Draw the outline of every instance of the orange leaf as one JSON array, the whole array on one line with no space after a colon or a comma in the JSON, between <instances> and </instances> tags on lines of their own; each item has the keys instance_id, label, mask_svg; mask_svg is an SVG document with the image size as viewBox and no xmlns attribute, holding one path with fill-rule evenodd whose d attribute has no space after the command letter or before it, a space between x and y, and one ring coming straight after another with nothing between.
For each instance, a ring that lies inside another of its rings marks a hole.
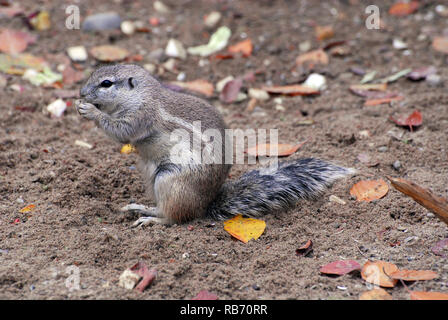
<instances>
[{"instance_id":1,"label":"orange leaf","mask_svg":"<svg viewBox=\"0 0 448 320\"><path fill-rule=\"evenodd\" d=\"M205 80L201 79L198 79L193 81L187 82L176 81L171 83L182 88L192 91L200 93L208 97L212 96L214 91L214 85Z\"/></svg>"},{"instance_id":2,"label":"orange leaf","mask_svg":"<svg viewBox=\"0 0 448 320\"><path fill-rule=\"evenodd\" d=\"M413 13L418 9L419 5L418 1L412 1L408 3L402 2L400 2L396 3L390 7L389 12L389 14L396 16L405 16Z\"/></svg>"},{"instance_id":3,"label":"orange leaf","mask_svg":"<svg viewBox=\"0 0 448 320\"><path fill-rule=\"evenodd\" d=\"M392 296L385 290L381 288L377 288L379 289L375 289L368 291L365 292L360 295L359 300L393 300Z\"/></svg>"},{"instance_id":4,"label":"orange leaf","mask_svg":"<svg viewBox=\"0 0 448 320\"><path fill-rule=\"evenodd\" d=\"M318 94L321 92L320 91L310 87L302 85L288 85L284 86L270 86L272 87L263 86L261 89L270 93L284 94L289 95L311 95Z\"/></svg>"},{"instance_id":5,"label":"orange leaf","mask_svg":"<svg viewBox=\"0 0 448 320\"><path fill-rule=\"evenodd\" d=\"M319 50L314 50L303 54L298 56L296 59L296 65L299 66L305 63L319 64L326 65L329 63L329 58L326 52L322 49L317 49Z\"/></svg>"},{"instance_id":6,"label":"orange leaf","mask_svg":"<svg viewBox=\"0 0 448 320\"><path fill-rule=\"evenodd\" d=\"M373 200L379 199L385 196L388 192L389 188L387 184L384 180L380 179L381 180L364 180L357 183L350 189L350 194L356 197L358 201L365 201L369 202Z\"/></svg>"},{"instance_id":7,"label":"orange leaf","mask_svg":"<svg viewBox=\"0 0 448 320\"><path fill-rule=\"evenodd\" d=\"M437 278L438 278L438 274L436 272L429 270L400 270L394 272L388 275L392 278L407 281L427 280L431 280Z\"/></svg>"},{"instance_id":8,"label":"orange leaf","mask_svg":"<svg viewBox=\"0 0 448 320\"><path fill-rule=\"evenodd\" d=\"M383 261L378 261L374 262L368 261L364 265L361 271L361 275L363 279L367 282L384 287L394 287L398 280L396 279L391 279L388 275L396 271L398 271L398 267L394 264Z\"/></svg>"},{"instance_id":9,"label":"orange leaf","mask_svg":"<svg viewBox=\"0 0 448 320\"><path fill-rule=\"evenodd\" d=\"M351 272L357 270L361 269L361 265L357 262L353 260L342 260L338 261L335 261L326 265L321 267L320 270L321 273L328 274L343 275Z\"/></svg>"},{"instance_id":10,"label":"orange leaf","mask_svg":"<svg viewBox=\"0 0 448 320\"><path fill-rule=\"evenodd\" d=\"M134 152L136 152L136 151L135 147L131 144L127 144L123 145L120 151L121 154L130 154Z\"/></svg>"},{"instance_id":11,"label":"orange leaf","mask_svg":"<svg viewBox=\"0 0 448 320\"><path fill-rule=\"evenodd\" d=\"M334 31L332 26L316 26L315 30L316 38L319 40L325 40L333 37L334 35Z\"/></svg>"},{"instance_id":12,"label":"orange leaf","mask_svg":"<svg viewBox=\"0 0 448 320\"><path fill-rule=\"evenodd\" d=\"M241 241L245 243L252 239L258 239L264 231L266 226L265 222L261 220L250 218L243 218L242 215L238 215L224 222L224 230L226 231L234 237Z\"/></svg>"},{"instance_id":13,"label":"orange leaf","mask_svg":"<svg viewBox=\"0 0 448 320\"><path fill-rule=\"evenodd\" d=\"M398 125L403 126L409 126L410 130L413 131L413 127L420 126L422 123L422 115L419 111L415 110L411 115L407 116L405 115L400 117L396 119L392 117L389 118Z\"/></svg>"},{"instance_id":14,"label":"orange leaf","mask_svg":"<svg viewBox=\"0 0 448 320\"><path fill-rule=\"evenodd\" d=\"M440 52L447 54L448 54L448 38L444 37L435 37L433 40L432 45L433 49Z\"/></svg>"},{"instance_id":15,"label":"orange leaf","mask_svg":"<svg viewBox=\"0 0 448 320\"><path fill-rule=\"evenodd\" d=\"M448 300L448 293L434 292L415 291L411 291L410 296L411 300Z\"/></svg>"},{"instance_id":16,"label":"orange leaf","mask_svg":"<svg viewBox=\"0 0 448 320\"><path fill-rule=\"evenodd\" d=\"M19 212L24 213L32 211L35 209L35 205L33 204L31 204L21 209Z\"/></svg>"},{"instance_id":17,"label":"orange leaf","mask_svg":"<svg viewBox=\"0 0 448 320\"><path fill-rule=\"evenodd\" d=\"M296 255L299 256L307 256L313 249L313 244L312 240L308 240L306 243L297 249L296 250Z\"/></svg>"},{"instance_id":18,"label":"orange leaf","mask_svg":"<svg viewBox=\"0 0 448 320\"><path fill-rule=\"evenodd\" d=\"M277 153L277 157L288 156L296 152L303 144L304 143L296 145L286 144L276 144L278 145L270 144L260 144L256 146L247 149L247 154L254 157L259 156L264 156L268 155L270 156L275 156ZM272 151L272 155L271 154Z\"/></svg>"},{"instance_id":19,"label":"orange leaf","mask_svg":"<svg viewBox=\"0 0 448 320\"><path fill-rule=\"evenodd\" d=\"M228 48L228 52L232 53L233 54L238 53L242 53L244 57L247 57L251 55L253 49L253 45L251 40L250 39L246 39L233 45Z\"/></svg>"},{"instance_id":20,"label":"orange leaf","mask_svg":"<svg viewBox=\"0 0 448 320\"><path fill-rule=\"evenodd\" d=\"M386 98L374 99L366 100L364 104L365 107L370 106L374 106L389 103L393 101L398 101L403 99L403 97L401 96L395 96L397 97Z\"/></svg>"}]
</instances>

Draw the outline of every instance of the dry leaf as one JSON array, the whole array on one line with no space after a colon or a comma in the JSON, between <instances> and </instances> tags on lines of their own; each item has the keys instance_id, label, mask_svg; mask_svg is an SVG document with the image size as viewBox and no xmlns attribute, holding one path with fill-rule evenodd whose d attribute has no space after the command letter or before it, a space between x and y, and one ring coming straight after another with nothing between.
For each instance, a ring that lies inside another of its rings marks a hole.
<instances>
[{"instance_id":1,"label":"dry leaf","mask_svg":"<svg viewBox=\"0 0 448 320\"><path fill-rule=\"evenodd\" d=\"M374 91L386 91L387 89L387 83L379 83L375 84L358 84L352 85L350 86L350 90L355 93L359 91L359 90Z\"/></svg>"},{"instance_id":2,"label":"dry leaf","mask_svg":"<svg viewBox=\"0 0 448 320\"><path fill-rule=\"evenodd\" d=\"M261 89L270 93L279 94L284 94L293 96L296 95L313 95L318 94L321 92L320 91L310 87L302 85L288 85L284 86L263 86Z\"/></svg>"},{"instance_id":3,"label":"dry leaf","mask_svg":"<svg viewBox=\"0 0 448 320\"><path fill-rule=\"evenodd\" d=\"M312 253L313 248L313 244L312 240L308 240L306 243L297 249L296 250L296 255L299 256L307 256L311 251Z\"/></svg>"},{"instance_id":4,"label":"dry leaf","mask_svg":"<svg viewBox=\"0 0 448 320\"><path fill-rule=\"evenodd\" d=\"M302 65L306 63L317 64L327 65L329 62L329 58L327 54L324 50L320 49L312 51L311 51L298 56L296 59L296 65L298 66Z\"/></svg>"},{"instance_id":5,"label":"dry leaf","mask_svg":"<svg viewBox=\"0 0 448 320\"><path fill-rule=\"evenodd\" d=\"M224 230L226 231L234 237L241 241L245 243L252 239L258 239L265 230L266 224L264 221L252 218L243 218L242 215L238 215L224 222Z\"/></svg>"},{"instance_id":6,"label":"dry leaf","mask_svg":"<svg viewBox=\"0 0 448 320\"><path fill-rule=\"evenodd\" d=\"M437 70L434 66L425 66L427 67L422 67L414 69L407 75L407 78L412 80L415 81L421 80L424 79L430 75L434 74L438 71Z\"/></svg>"},{"instance_id":7,"label":"dry leaf","mask_svg":"<svg viewBox=\"0 0 448 320\"><path fill-rule=\"evenodd\" d=\"M33 204L29 204L31 205L28 205L20 210L19 212L24 213L26 213L34 210L35 209L35 205Z\"/></svg>"},{"instance_id":8,"label":"dry leaf","mask_svg":"<svg viewBox=\"0 0 448 320\"><path fill-rule=\"evenodd\" d=\"M280 157L284 156L288 156L296 152L303 144L303 143L297 145L285 144L276 144L278 145L270 144L260 144L253 147L247 149L246 153L251 156L257 157L258 156L276 156ZM271 147L272 149L272 155L271 152Z\"/></svg>"},{"instance_id":9,"label":"dry leaf","mask_svg":"<svg viewBox=\"0 0 448 320\"><path fill-rule=\"evenodd\" d=\"M444 257L442 258L446 258L446 254L442 253L442 250L446 247L448 250L448 238L445 239L440 241L438 241L431 250L434 254Z\"/></svg>"},{"instance_id":10,"label":"dry leaf","mask_svg":"<svg viewBox=\"0 0 448 320\"><path fill-rule=\"evenodd\" d=\"M398 125L403 126L409 126L409 127L412 133L414 127L421 126L422 122L422 114L418 111L414 111L410 116L403 115L396 119L391 116L390 119Z\"/></svg>"},{"instance_id":11,"label":"dry leaf","mask_svg":"<svg viewBox=\"0 0 448 320\"><path fill-rule=\"evenodd\" d=\"M123 145L120 151L121 154L129 154L135 152L136 152L136 150L134 146L130 144L127 144Z\"/></svg>"},{"instance_id":12,"label":"dry leaf","mask_svg":"<svg viewBox=\"0 0 448 320\"><path fill-rule=\"evenodd\" d=\"M350 189L350 194L357 197L357 201L365 201L369 202L373 200L379 199L385 196L388 192L389 188L387 184L384 180L380 179L381 180L364 180L357 183Z\"/></svg>"},{"instance_id":13,"label":"dry leaf","mask_svg":"<svg viewBox=\"0 0 448 320\"><path fill-rule=\"evenodd\" d=\"M240 53L245 57L249 57L251 54L253 49L253 45L251 40L249 38L231 46L229 46L228 51L228 52L233 54Z\"/></svg>"},{"instance_id":14,"label":"dry leaf","mask_svg":"<svg viewBox=\"0 0 448 320\"><path fill-rule=\"evenodd\" d=\"M448 300L448 293L434 292L415 291L411 291L410 296L411 300Z\"/></svg>"},{"instance_id":15,"label":"dry leaf","mask_svg":"<svg viewBox=\"0 0 448 320\"><path fill-rule=\"evenodd\" d=\"M403 269L403 270L396 271L388 275L392 278L400 280L408 281L427 280L431 280L437 278L438 278L438 274L436 272L429 270L407 270Z\"/></svg>"},{"instance_id":16,"label":"dry leaf","mask_svg":"<svg viewBox=\"0 0 448 320\"><path fill-rule=\"evenodd\" d=\"M320 272L325 274L342 275L349 273L356 270L360 270L361 269L361 265L357 262L353 260L342 260L338 261L335 261L324 266L320 267Z\"/></svg>"},{"instance_id":17,"label":"dry leaf","mask_svg":"<svg viewBox=\"0 0 448 320\"><path fill-rule=\"evenodd\" d=\"M370 99L365 101L364 106L366 107L370 106L374 106L378 105L385 104L395 101L399 101L403 99L403 97L401 96L397 96L395 97L388 98Z\"/></svg>"},{"instance_id":18,"label":"dry leaf","mask_svg":"<svg viewBox=\"0 0 448 320\"><path fill-rule=\"evenodd\" d=\"M413 13L418 9L419 5L418 1L413 1L409 2L400 2L396 3L390 7L389 12L389 14L396 16L405 16Z\"/></svg>"},{"instance_id":19,"label":"dry leaf","mask_svg":"<svg viewBox=\"0 0 448 320\"><path fill-rule=\"evenodd\" d=\"M15 55L24 51L30 43L35 43L36 37L24 32L7 29L4 29L0 34L0 51L14 55Z\"/></svg>"},{"instance_id":20,"label":"dry leaf","mask_svg":"<svg viewBox=\"0 0 448 320\"><path fill-rule=\"evenodd\" d=\"M69 65L67 65L63 71L62 75L63 77L63 83L66 85L70 85L77 82L81 81L84 77L84 73L80 71L78 71L74 69Z\"/></svg>"},{"instance_id":21,"label":"dry leaf","mask_svg":"<svg viewBox=\"0 0 448 320\"><path fill-rule=\"evenodd\" d=\"M365 292L360 295L359 300L393 300L392 296L385 290L381 288L377 288L379 289L375 289L368 291Z\"/></svg>"},{"instance_id":22,"label":"dry leaf","mask_svg":"<svg viewBox=\"0 0 448 320\"><path fill-rule=\"evenodd\" d=\"M126 49L115 46L109 45L102 45L104 46L99 46L93 47L90 51L93 57L100 61L107 62L111 62L124 60L129 54L129 53Z\"/></svg>"},{"instance_id":23,"label":"dry leaf","mask_svg":"<svg viewBox=\"0 0 448 320\"><path fill-rule=\"evenodd\" d=\"M446 37L435 37L433 40L432 45L433 49L440 52L447 54L448 54L448 38Z\"/></svg>"},{"instance_id":24,"label":"dry leaf","mask_svg":"<svg viewBox=\"0 0 448 320\"><path fill-rule=\"evenodd\" d=\"M201 290L196 297L191 300L218 300L219 298L218 296L206 290Z\"/></svg>"},{"instance_id":25,"label":"dry leaf","mask_svg":"<svg viewBox=\"0 0 448 320\"><path fill-rule=\"evenodd\" d=\"M212 84L205 80L201 79L198 79L193 81L187 82L182 82L178 81L172 82L171 83L184 89L202 94L210 98L213 94L214 90L213 84Z\"/></svg>"},{"instance_id":26,"label":"dry leaf","mask_svg":"<svg viewBox=\"0 0 448 320\"><path fill-rule=\"evenodd\" d=\"M394 287L398 280L396 279L391 279L388 275L396 271L398 271L398 267L394 264L383 261L378 261L374 262L368 261L364 265L361 271L361 275L363 279L367 282L383 287Z\"/></svg>"},{"instance_id":27,"label":"dry leaf","mask_svg":"<svg viewBox=\"0 0 448 320\"><path fill-rule=\"evenodd\" d=\"M156 278L158 273L156 269L154 269L148 270L146 264L142 262L137 262L134 266L130 268L130 270L142 278L140 282L134 288L140 292L144 292L145 288L152 284L152 283Z\"/></svg>"},{"instance_id":28,"label":"dry leaf","mask_svg":"<svg viewBox=\"0 0 448 320\"><path fill-rule=\"evenodd\" d=\"M226 103L231 103L238 99L237 98L243 83L243 80L239 78L233 80L227 81L219 95L220 100Z\"/></svg>"},{"instance_id":29,"label":"dry leaf","mask_svg":"<svg viewBox=\"0 0 448 320\"><path fill-rule=\"evenodd\" d=\"M333 37L334 35L334 31L332 26L316 26L315 30L316 38L321 41L321 40L325 40Z\"/></svg>"}]
</instances>

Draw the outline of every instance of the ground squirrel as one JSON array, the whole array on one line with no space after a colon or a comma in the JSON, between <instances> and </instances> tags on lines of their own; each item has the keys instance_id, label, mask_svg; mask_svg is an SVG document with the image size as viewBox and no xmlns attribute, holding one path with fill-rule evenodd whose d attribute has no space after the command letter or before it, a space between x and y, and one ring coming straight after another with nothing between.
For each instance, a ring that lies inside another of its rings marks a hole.
<instances>
[{"instance_id":1,"label":"ground squirrel","mask_svg":"<svg viewBox=\"0 0 448 320\"><path fill-rule=\"evenodd\" d=\"M140 165L149 194L157 206L151 208L134 204L123 207L124 211L137 211L143 215L135 225L153 222L166 224L179 223L206 216L216 219L223 219L239 214L257 216L290 208L300 199L315 197L336 179L351 173L354 171L317 159L311 158L280 162L272 173L263 173L259 170L250 171L242 175L238 180L226 182L231 165L226 163L224 145L229 142L225 134L226 126L219 112L211 105L198 97L174 91L162 85L144 69L136 65L112 65L99 68L94 71L80 92L81 100L76 101L76 108L83 117L94 121L105 133L118 142L131 144L135 146L141 158ZM180 129L193 134L194 129L193 122L200 121L202 133L208 130L214 130L224 137L221 152L216 152L219 161L212 162L210 158L198 161L190 150L193 142L183 144L184 149L177 160L173 162L173 149L179 146L179 141L172 138L174 132Z\"/></svg>"}]
</instances>

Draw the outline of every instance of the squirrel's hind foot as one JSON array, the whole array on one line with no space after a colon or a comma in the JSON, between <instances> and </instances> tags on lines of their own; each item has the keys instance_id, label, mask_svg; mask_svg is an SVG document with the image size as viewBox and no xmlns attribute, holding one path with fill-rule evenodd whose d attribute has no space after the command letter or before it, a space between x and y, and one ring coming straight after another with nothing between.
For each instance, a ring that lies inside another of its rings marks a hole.
<instances>
[{"instance_id":1,"label":"squirrel's hind foot","mask_svg":"<svg viewBox=\"0 0 448 320\"><path fill-rule=\"evenodd\" d=\"M131 227L133 228L141 226L145 226L151 224L168 224L168 222L166 219L162 218L160 218L147 216L145 217L141 217L133 223Z\"/></svg>"},{"instance_id":2,"label":"squirrel's hind foot","mask_svg":"<svg viewBox=\"0 0 448 320\"><path fill-rule=\"evenodd\" d=\"M125 206L120 209L120 212L127 214L128 213L143 215L144 216L157 217L157 208L155 207L149 207L139 204L133 203Z\"/></svg>"}]
</instances>

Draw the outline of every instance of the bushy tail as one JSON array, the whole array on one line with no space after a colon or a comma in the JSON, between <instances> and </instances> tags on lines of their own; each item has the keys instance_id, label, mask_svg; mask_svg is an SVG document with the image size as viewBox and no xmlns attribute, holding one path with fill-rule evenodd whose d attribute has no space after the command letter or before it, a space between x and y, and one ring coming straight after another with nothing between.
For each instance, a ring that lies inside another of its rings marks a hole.
<instances>
[{"instance_id":1,"label":"bushy tail","mask_svg":"<svg viewBox=\"0 0 448 320\"><path fill-rule=\"evenodd\" d=\"M215 200L208 209L207 215L214 219L225 219L238 214L242 214L256 217L269 213L288 209L295 205L299 199L307 199L316 197L337 179L355 172L355 170L342 167L318 159L310 158L306 158L288 162L279 162L278 167L269 174L261 169L250 171L242 175L240 179L224 184Z\"/></svg>"}]
</instances>

